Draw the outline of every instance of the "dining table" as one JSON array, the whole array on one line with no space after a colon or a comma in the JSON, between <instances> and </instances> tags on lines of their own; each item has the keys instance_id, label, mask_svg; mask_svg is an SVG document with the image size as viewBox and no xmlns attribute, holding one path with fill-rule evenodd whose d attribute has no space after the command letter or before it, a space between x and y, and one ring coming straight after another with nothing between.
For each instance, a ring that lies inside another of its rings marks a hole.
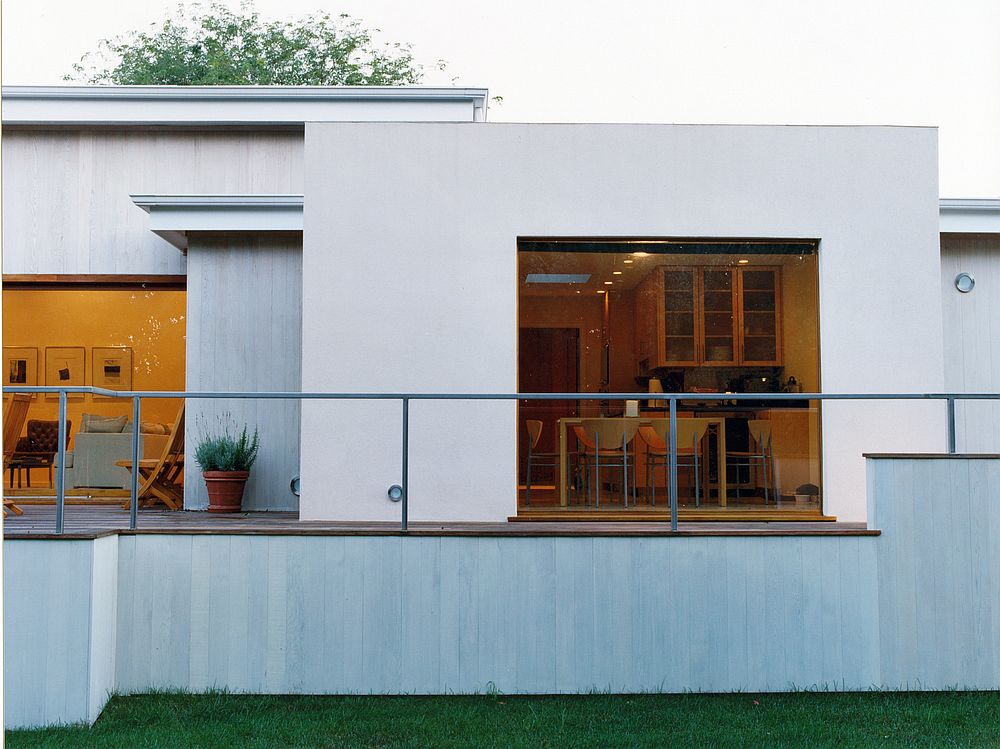
<instances>
[{"instance_id":1,"label":"dining table","mask_svg":"<svg viewBox=\"0 0 1000 749\"><path fill-rule=\"evenodd\" d=\"M665 417L633 416L607 416L603 417L565 417L557 420L559 447L559 503L562 508L568 506L569 494L569 435L572 427L581 425L586 420L613 420L617 422L624 420L636 422L636 426L646 426ZM728 487L726 473L726 418L721 416L699 416L700 420L706 423L708 430L714 432L717 456L717 481L714 485L718 490L719 506L723 507L727 506L727 497ZM707 493L710 486L707 480L701 483ZM641 438L637 435L633 440L633 445ZM629 452L633 457L637 452L634 448ZM708 463L704 461L703 465L706 471ZM680 418L693 418L685 416Z\"/></svg>"}]
</instances>

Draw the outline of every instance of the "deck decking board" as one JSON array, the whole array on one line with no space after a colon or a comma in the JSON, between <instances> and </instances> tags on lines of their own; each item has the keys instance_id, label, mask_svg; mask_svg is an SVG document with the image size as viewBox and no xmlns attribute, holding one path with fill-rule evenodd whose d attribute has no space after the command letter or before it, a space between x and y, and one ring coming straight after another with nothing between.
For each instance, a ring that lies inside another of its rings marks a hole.
<instances>
[{"instance_id":1,"label":"deck decking board","mask_svg":"<svg viewBox=\"0 0 1000 749\"><path fill-rule=\"evenodd\" d=\"M299 521L296 512L257 512L212 515L202 512L178 512L146 510L140 512L136 530L129 531L129 513L117 506L100 505L67 507L64 516L64 534L55 535L54 507L50 505L24 506L24 515L4 519L4 539L91 539L113 534L161 534L202 535L385 536L404 535L396 522L377 522ZM587 520L556 522L410 522L407 536L529 537L616 536L643 537L672 536L807 536L878 535L880 531L867 528L864 523L819 522L770 522L758 521L736 522L680 522L677 532L671 532L668 522L625 521L619 520L600 522Z\"/></svg>"}]
</instances>

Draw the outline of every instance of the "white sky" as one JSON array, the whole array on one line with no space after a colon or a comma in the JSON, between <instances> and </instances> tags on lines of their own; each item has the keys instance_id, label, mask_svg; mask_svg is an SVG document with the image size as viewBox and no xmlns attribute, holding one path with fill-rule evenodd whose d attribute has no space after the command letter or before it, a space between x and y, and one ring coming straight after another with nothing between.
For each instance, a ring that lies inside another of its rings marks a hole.
<instances>
[{"instance_id":1,"label":"white sky","mask_svg":"<svg viewBox=\"0 0 1000 749\"><path fill-rule=\"evenodd\" d=\"M1000 0L784 0L619 0L611 3L582 0L396 0L257 0L256 6L265 16L297 17L313 11L345 12L382 31L383 40L410 42L420 62L448 61L446 73L430 72L424 83L486 86L504 102L490 107L491 121L583 121L717 123L912 124L940 126L941 193L943 197L1000 197ZM58 84L74 63L101 38L148 26L176 5L136 0L2 0L2 77L4 84Z\"/></svg>"}]
</instances>

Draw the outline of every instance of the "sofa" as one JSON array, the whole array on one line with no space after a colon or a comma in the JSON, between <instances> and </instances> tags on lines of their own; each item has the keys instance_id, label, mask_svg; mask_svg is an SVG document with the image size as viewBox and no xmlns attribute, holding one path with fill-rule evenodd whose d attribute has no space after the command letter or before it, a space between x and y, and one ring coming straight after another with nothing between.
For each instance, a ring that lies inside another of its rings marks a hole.
<instances>
[{"instance_id":1,"label":"sofa","mask_svg":"<svg viewBox=\"0 0 1000 749\"><path fill-rule=\"evenodd\" d=\"M80 431L73 437L73 450L67 454L65 478L67 488L97 488L126 489L131 486L130 471L114 464L119 461L130 461L132 454L132 425L125 416L112 419L84 414ZM139 450L141 459L155 459L160 457L169 439L170 425L142 422L140 426Z\"/></svg>"}]
</instances>

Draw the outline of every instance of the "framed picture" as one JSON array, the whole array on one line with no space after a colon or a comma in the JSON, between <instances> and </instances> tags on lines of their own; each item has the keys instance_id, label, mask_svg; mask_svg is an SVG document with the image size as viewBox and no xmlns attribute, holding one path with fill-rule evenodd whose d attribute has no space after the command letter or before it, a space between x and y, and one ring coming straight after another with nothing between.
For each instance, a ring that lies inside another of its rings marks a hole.
<instances>
[{"instance_id":1,"label":"framed picture","mask_svg":"<svg viewBox=\"0 0 1000 749\"><path fill-rule=\"evenodd\" d=\"M4 386L15 386L19 385L32 386L38 386L38 349L33 347L3 347L3 356Z\"/></svg>"},{"instance_id":2,"label":"framed picture","mask_svg":"<svg viewBox=\"0 0 1000 749\"><path fill-rule=\"evenodd\" d=\"M132 349L128 347L93 347L92 352L92 363L93 371L92 382L93 386L113 390L130 390L132 386Z\"/></svg>"},{"instance_id":3,"label":"framed picture","mask_svg":"<svg viewBox=\"0 0 1000 749\"><path fill-rule=\"evenodd\" d=\"M85 386L85 347L45 347L45 386ZM58 394L47 394L47 398L58 399ZM69 397L76 399L82 398L82 395L70 395Z\"/></svg>"}]
</instances>

